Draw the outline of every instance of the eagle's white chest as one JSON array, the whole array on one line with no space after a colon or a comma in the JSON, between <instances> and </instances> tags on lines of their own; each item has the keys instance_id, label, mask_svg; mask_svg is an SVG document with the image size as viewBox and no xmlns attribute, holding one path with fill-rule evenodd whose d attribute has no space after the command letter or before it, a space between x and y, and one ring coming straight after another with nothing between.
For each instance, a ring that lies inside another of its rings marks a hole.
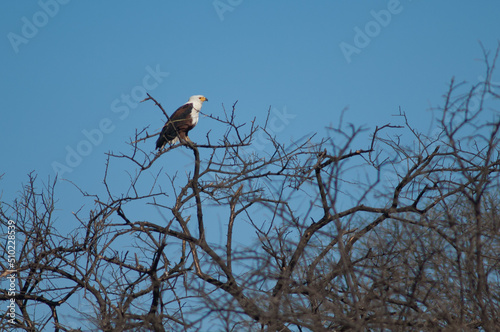
<instances>
[{"instance_id":1,"label":"eagle's white chest","mask_svg":"<svg viewBox=\"0 0 500 332\"><path fill-rule=\"evenodd\" d=\"M196 109L194 106L191 111L192 126L196 126L198 122L199 118L199 110L196 110Z\"/></svg>"}]
</instances>

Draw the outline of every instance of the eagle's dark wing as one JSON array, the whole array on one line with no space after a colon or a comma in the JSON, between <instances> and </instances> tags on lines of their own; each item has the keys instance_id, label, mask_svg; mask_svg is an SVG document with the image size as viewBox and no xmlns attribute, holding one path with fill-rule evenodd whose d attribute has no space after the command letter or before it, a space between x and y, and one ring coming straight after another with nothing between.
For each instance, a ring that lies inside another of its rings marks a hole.
<instances>
[{"instance_id":1,"label":"eagle's dark wing","mask_svg":"<svg viewBox=\"0 0 500 332\"><path fill-rule=\"evenodd\" d=\"M191 103L185 104L178 108L172 115L163 128L156 143L156 149L160 149L167 143L173 140L178 136L182 139L185 139L189 130L193 128L191 118L191 112L193 107Z\"/></svg>"}]
</instances>

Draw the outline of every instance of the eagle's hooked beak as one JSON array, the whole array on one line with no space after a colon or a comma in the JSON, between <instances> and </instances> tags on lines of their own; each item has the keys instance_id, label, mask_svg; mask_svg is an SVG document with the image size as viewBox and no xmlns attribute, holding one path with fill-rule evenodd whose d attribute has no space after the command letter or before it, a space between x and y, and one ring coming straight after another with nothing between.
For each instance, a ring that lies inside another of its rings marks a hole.
<instances>
[{"instance_id":1,"label":"eagle's hooked beak","mask_svg":"<svg viewBox=\"0 0 500 332\"><path fill-rule=\"evenodd\" d=\"M209 100L205 97L201 97L200 100L203 101L207 101Z\"/></svg>"}]
</instances>

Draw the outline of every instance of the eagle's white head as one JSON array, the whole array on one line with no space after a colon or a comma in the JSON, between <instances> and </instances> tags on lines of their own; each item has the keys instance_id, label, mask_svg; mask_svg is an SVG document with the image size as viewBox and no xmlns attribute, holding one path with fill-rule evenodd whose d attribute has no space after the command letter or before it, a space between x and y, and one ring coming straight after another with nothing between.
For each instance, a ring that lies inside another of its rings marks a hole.
<instances>
[{"instance_id":1,"label":"eagle's white head","mask_svg":"<svg viewBox=\"0 0 500 332\"><path fill-rule=\"evenodd\" d=\"M192 104L195 109L195 110L200 111L203 103L204 101L208 101L208 99L202 95L194 95L190 97L188 102L186 103L192 103Z\"/></svg>"}]
</instances>

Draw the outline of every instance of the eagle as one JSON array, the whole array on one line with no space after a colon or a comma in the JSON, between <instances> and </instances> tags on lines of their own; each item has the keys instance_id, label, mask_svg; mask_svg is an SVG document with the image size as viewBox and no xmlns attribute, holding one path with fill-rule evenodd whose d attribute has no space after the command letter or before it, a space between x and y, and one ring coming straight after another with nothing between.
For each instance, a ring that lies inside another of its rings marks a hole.
<instances>
[{"instance_id":1,"label":"eagle","mask_svg":"<svg viewBox=\"0 0 500 332\"><path fill-rule=\"evenodd\" d=\"M166 144L176 144L179 140L182 142L192 142L188 136L188 132L195 127L198 122L200 110L204 101L208 101L208 99L201 95L194 95L189 98L188 102L178 108L170 117L162 129L156 143L156 149L160 150L163 149Z\"/></svg>"}]
</instances>

